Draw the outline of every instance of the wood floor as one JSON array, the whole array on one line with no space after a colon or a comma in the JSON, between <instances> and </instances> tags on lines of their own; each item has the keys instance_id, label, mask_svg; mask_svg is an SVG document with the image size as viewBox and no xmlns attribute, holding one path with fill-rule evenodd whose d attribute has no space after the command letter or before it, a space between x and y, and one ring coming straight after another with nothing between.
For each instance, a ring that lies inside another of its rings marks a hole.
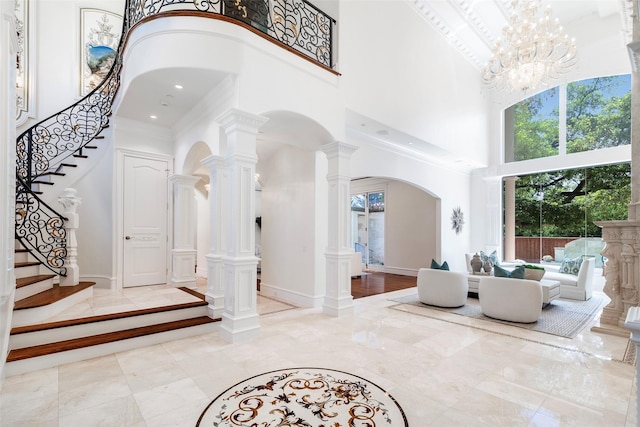
<instances>
[{"instance_id":1,"label":"wood floor","mask_svg":"<svg viewBox=\"0 0 640 427\"><path fill-rule=\"evenodd\" d=\"M354 299L414 287L416 286L417 277L412 276L408 276L377 272L368 272L360 277L351 279L351 292Z\"/></svg>"}]
</instances>

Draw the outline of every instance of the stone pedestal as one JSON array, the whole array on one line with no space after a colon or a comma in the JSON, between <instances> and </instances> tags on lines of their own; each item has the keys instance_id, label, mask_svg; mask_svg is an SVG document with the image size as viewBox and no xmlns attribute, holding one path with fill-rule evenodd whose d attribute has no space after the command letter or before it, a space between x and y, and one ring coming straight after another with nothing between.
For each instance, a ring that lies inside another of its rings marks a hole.
<instances>
[{"instance_id":1,"label":"stone pedestal","mask_svg":"<svg viewBox=\"0 0 640 427\"><path fill-rule=\"evenodd\" d=\"M595 222L602 230L602 234L605 246L601 254L607 258L603 269L605 280L604 292L612 301L604 308L599 327L594 327L593 330L618 335L626 335L623 329L629 309L639 304L640 276L640 264L639 260L640 248L640 221L611 221Z\"/></svg>"},{"instance_id":2,"label":"stone pedestal","mask_svg":"<svg viewBox=\"0 0 640 427\"><path fill-rule=\"evenodd\" d=\"M624 326L627 330L627 336L631 331L630 339L632 343L636 346L636 355L640 353L640 307L632 307L628 311ZM640 367L636 362L636 384L640 384ZM640 421L640 405L636 403L636 419ZM637 399L640 399L638 396Z\"/></svg>"}]
</instances>

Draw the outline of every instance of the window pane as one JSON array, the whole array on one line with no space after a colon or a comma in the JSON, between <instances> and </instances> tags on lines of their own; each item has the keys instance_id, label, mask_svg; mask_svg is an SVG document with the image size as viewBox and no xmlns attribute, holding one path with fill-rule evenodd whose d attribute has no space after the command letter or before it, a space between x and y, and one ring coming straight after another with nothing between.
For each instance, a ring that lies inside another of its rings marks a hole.
<instances>
[{"instance_id":1,"label":"window pane","mask_svg":"<svg viewBox=\"0 0 640 427\"><path fill-rule=\"evenodd\" d=\"M507 161L518 161L551 156L558 154L559 136L558 116L559 102L558 88L553 88L524 100L509 108L506 115L508 123L510 116L513 123L511 131L506 132L513 135L513 150L507 145Z\"/></svg>"},{"instance_id":2,"label":"window pane","mask_svg":"<svg viewBox=\"0 0 640 427\"><path fill-rule=\"evenodd\" d=\"M572 153L630 144L631 112L631 82L630 75L619 75L621 76L600 77L567 84L567 153Z\"/></svg>"},{"instance_id":3,"label":"window pane","mask_svg":"<svg viewBox=\"0 0 640 427\"><path fill-rule=\"evenodd\" d=\"M582 238L601 238L601 229L593 223L597 221L622 220L627 218L628 205L631 198L631 170L629 162L622 164L556 171L520 176L516 182L515 216L516 258L535 263L547 254L559 262L564 255L561 250L567 243ZM556 259L559 253L561 259Z\"/></svg>"}]
</instances>

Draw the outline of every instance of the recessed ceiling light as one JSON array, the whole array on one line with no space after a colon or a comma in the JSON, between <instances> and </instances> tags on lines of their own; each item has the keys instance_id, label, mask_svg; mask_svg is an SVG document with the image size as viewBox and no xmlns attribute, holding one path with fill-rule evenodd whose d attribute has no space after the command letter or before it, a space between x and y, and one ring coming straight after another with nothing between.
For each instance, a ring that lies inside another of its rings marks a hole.
<instances>
[{"instance_id":1,"label":"recessed ceiling light","mask_svg":"<svg viewBox=\"0 0 640 427\"><path fill-rule=\"evenodd\" d=\"M149 117L152 119L157 119L157 116L155 115L150 115Z\"/></svg>"},{"instance_id":2,"label":"recessed ceiling light","mask_svg":"<svg viewBox=\"0 0 640 427\"><path fill-rule=\"evenodd\" d=\"M174 87L177 89L183 89L183 86L179 84L175 84Z\"/></svg>"}]
</instances>

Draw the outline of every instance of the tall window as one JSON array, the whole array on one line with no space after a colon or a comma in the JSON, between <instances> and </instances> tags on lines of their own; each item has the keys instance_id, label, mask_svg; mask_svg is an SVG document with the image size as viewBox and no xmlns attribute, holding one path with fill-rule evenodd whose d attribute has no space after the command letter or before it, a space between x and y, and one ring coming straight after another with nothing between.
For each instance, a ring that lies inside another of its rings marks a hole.
<instances>
[{"instance_id":1,"label":"tall window","mask_svg":"<svg viewBox=\"0 0 640 427\"><path fill-rule=\"evenodd\" d=\"M550 256L556 261L561 261L564 254L558 249L563 249L567 243L582 238L601 240L601 229L593 223L597 221L618 220L626 219L631 195L631 169L629 163L567 170L563 170L520 176L516 182L515 220L516 224L516 258L536 263L545 256Z\"/></svg>"},{"instance_id":2,"label":"tall window","mask_svg":"<svg viewBox=\"0 0 640 427\"><path fill-rule=\"evenodd\" d=\"M368 266L380 266L384 265L384 222L385 200L383 191L351 195L352 244L355 251L362 253L362 262Z\"/></svg>"},{"instance_id":3,"label":"tall window","mask_svg":"<svg viewBox=\"0 0 640 427\"><path fill-rule=\"evenodd\" d=\"M505 162L512 162L599 149L630 144L631 110L631 80L630 75L615 76L592 78L556 87L530 97L512 106L505 110Z\"/></svg>"}]
</instances>

